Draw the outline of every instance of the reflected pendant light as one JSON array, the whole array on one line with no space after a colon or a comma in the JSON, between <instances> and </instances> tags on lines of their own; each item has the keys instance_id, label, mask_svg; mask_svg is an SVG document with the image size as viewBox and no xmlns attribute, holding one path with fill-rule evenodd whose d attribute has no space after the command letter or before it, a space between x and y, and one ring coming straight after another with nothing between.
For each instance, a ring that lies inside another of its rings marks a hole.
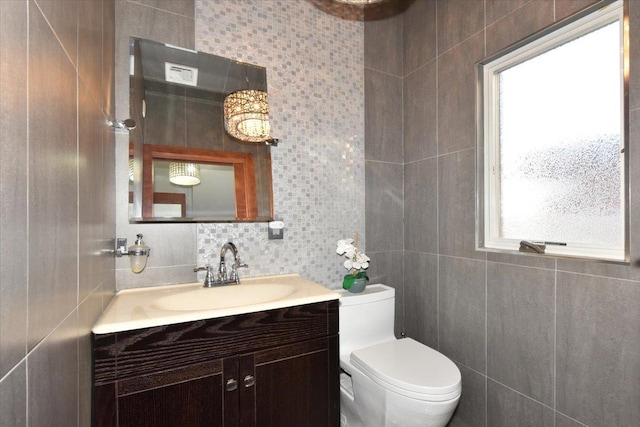
<instances>
[{"instance_id":1,"label":"reflected pendant light","mask_svg":"<svg viewBox=\"0 0 640 427\"><path fill-rule=\"evenodd\" d=\"M223 105L225 130L233 137L239 140L247 142L263 143L270 138L269 111L266 92L257 90L240 90L230 94L226 97Z\"/></svg>"},{"instance_id":2,"label":"reflected pendant light","mask_svg":"<svg viewBox=\"0 0 640 427\"><path fill-rule=\"evenodd\" d=\"M171 183L184 186L193 186L198 184L201 182L200 177L200 164L191 163L171 162L169 165L169 179Z\"/></svg>"}]
</instances>

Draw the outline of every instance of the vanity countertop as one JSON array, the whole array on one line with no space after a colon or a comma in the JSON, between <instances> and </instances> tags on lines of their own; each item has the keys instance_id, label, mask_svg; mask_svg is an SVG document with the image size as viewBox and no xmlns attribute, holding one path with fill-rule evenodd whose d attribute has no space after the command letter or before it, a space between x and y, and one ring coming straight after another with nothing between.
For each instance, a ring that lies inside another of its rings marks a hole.
<instances>
[{"instance_id":1,"label":"vanity countertop","mask_svg":"<svg viewBox=\"0 0 640 427\"><path fill-rule=\"evenodd\" d=\"M241 284L210 288L204 288L201 282L126 290L118 291L92 330L96 335L158 326L262 311L339 299L340 294L304 278L297 274L243 278Z\"/></svg>"}]
</instances>

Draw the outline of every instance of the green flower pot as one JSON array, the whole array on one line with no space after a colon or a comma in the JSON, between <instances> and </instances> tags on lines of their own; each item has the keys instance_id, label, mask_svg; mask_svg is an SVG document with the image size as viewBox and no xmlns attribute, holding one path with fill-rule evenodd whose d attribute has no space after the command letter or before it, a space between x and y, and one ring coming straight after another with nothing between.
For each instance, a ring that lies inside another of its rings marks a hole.
<instances>
[{"instance_id":1,"label":"green flower pot","mask_svg":"<svg viewBox=\"0 0 640 427\"><path fill-rule=\"evenodd\" d=\"M367 282L368 278L365 272L361 271L356 274L355 276L351 274L345 275L343 281L343 288L352 293L359 293L363 291L366 287Z\"/></svg>"}]
</instances>

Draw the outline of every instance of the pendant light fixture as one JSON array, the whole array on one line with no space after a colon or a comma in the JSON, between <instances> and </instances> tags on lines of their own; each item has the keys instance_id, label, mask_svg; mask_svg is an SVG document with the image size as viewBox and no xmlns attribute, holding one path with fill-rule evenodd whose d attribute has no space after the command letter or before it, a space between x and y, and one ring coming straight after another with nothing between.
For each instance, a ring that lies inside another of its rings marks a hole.
<instances>
[{"instance_id":1,"label":"pendant light fixture","mask_svg":"<svg viewBox=\"0 0 640 427\"><path fill-rule=\"evenodd\" d=\"M183 186L193 186L198 184L201 182L200 177L200 165L196 163L191 163L171 162L169 165L169 179L171 183Z\"/></svg>"},{"instance_id":2,"label":"pendant light fixture","mask_svg":"<svg viewBox=\"0 0 640 427\"><path fill-rule=\"evenodd\" d=\"M266 92L258 90L247 89L237 91L230 94L226 97L223 105L225 130L233 137L241 141L258 143L262 143L270 138L269 109Z\"/></svg>"}]
</instances>

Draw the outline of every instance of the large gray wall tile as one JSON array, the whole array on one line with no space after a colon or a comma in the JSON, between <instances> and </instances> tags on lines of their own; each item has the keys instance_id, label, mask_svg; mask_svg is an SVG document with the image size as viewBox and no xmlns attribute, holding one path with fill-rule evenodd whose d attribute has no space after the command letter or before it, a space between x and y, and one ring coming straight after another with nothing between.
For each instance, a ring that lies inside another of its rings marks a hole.
<instances>
[{"instance_id":1,"label":"large gray wall tile","mask_svg":"<svg viewBox=\"0 0 640 427\"><path fill-rule=\"evenodd\" d=\"M439 261L439 350L454 360L481 373L485 373L486 313L485 306L486 288L485 284L486 262L473 260L440 256Z\"/></svg>"},{"instance_id":2,"label":"large gray wall tile","mask_svg":"<svg viewBox=\"0 0 640 427\"><path fill-rule=\"evenodd\" d=\"M530 1L522 7L491 25L486 28L486 55L489 56L510 45L534 33L551 24L554 19L554 2L550 1L542 1L537 0Z\"/></svg>"},{"instance_id":3,"label":"large gray wall tile","mask_svg":"<svg viewBox=\"0 0 640 427\"><path fill-rule=\"evenodd\" d=\"M487 260L491 262L495 262L507 264L511 264L547 269L554 269L556 264L556 259L551 257L542 257L530 254L522 253L513 254L493 252L487 252Z\"/></svg>"},{"instance_id":4,"label":"large gray wall tile","mask_svg":"<svg viewBox=\"0 0 640 427\"><path fill-rule=\"evenodd\" d=\"M78 9L80 2L76 0L58 0L54 1L44 0L34 0L49 24L60 41L64 50L74 65L77 66L78 28L77 29L78 19ZM31 9L34 13L36 9Z\"/></svg>"},{"instance_id":5,"label":"large gray wall tile","mask_svg":"<svg viewBox=\"0 0 640 427\"><path fill-rule=\"evenodd\" d=\"M403 25L403 44L404 74L405 76L435 58L437 54L436 37L436 6L437 2L434 0L416 0L404 14Z\"/></svg>"},{"instance_id":6,"label":"large gray wall tile","mask_svg":"<svg viewBox=\"0 0 640 427\"><path fill-rule=\"evenodd\" d=\"M108 118L113 118L115 114L115 35L116 31L115 26L115 0L102 0L103 11L102 15L103 19L102 23L103 31L102 43L103 41L102 56L102 90L103 110Z\"/></svg>"},{"instance_id":7,"label":"large gray wall tile","mask_svg":"<svg viewBox=\"0 0 640 427\"><path fill-rule=\"evenodd\" d=\"M104 204L103 182L104 178L102 169L95 166L101 165L103 153L102 144L102 130L105 119L98 103L90 93L84 82L80 81L78 85L79 119L78 133L79 143L78 175L79 179L78 207L79 223L79 231L82 238L79 243L79 267L78 300L82 302L104 279L102 265L106 261L102 251L104 243L101 239L103 235L103 214L109 207Z\"/></svg>"},{"instance_id":8,"label":"large gray wall tile","mask_svg":"<svg viewBox=\"0 0 640 427\"><path fill-rule=\"evenodd\" d=\"M433 158L405 165L405 193L404 197L405 217L404 230L406 250L433 253L437 253L438 247L438 206L437 181L437 158Z\"/></svg>"},{"instance_id":9,"label":"large gray wall tile","mask_svg":"<svg viewBox=\"0 0 640 427\"><path fill-rule=\"evenodd\" d=\"M403 42L402 35L403 19L402 15L397 15L385 19L371 20L365 22L364 27L364 63L365 69L375 70L387 74L399 77L402 77L403 65Z\"/></svg>"},{"instance_id":10,"label":"large gray wall tile","mask_svg":"<svg viewBox=\"0 0 640 427\"><path fill-rule=\"evenodd\" d=\"M425 64L404 78L403 85L403 112L404 162L410 162L436 156L438 152L437 137L437 68L435 60Z\"/></svg>"},{"instance_id":11,"label":"large gray wall tile","mask_svg":"<svg viewBox=\"0 0 640 427\"><path fill-rule=\"evenodd\" d=\"M626 426L636 424L640 417L640 347L640 283L568 273L557 273L557 409L568 416L588 425Z\"/></svg>"},{"instance_id":12,"label":"large gray wall tile","mask_svg":"<svg viewBox=\"0 0 640 427\"><path fill-rule=\"evenodd\" d=\"M439 56L438 61L438 154L445 154L476 146L475 132L476 118L475 98L476 82L476 72L475 65L484 55L484 33L480 33L458 45L454 48ZM465 2L469 4L482 2Z\"/></svg>"},{"instance_id":13,"label":"large gray wall tile","mask_svg":"<svg viewBox=\"0 0 640 427\"><path fill-rule=\"evenodd\" d=\"M487 269L487 375L492 378L546 405L553 406L554 340L554 327L555 273L551 270L542 270L503 264L489 263Z\"/></svg>"},{"instance_id":14,"label":"large gray wall tile","mask_svg":"<svg viewBox=\"0 0 640 427\"><path fill-rule=\"evenodd\" d=\"M15 365L15 368L7 375L0 379L0 425L5 426L27 426L27 409L26 400L27 388L26 361L24 361Z\"/></svg>"},{"instance_id":15,"label":"large gray wall tile","mask_svg":"<svg viewBox=\"0 0 640 427\"><path fill-rule=\"evenodd\" d=\"M404 294L405 302L405 331L408 336L438 350L438 255L405 251L405 290Z\"/></svg>"},{"instance_id":16,"label":"large gray wall tile","mask_svg":"<svg viewBox=\"0 0 640 427\"><path fill-rule=\"evenodd\" d=\"M193 19L194 13L194 0L130 0L132 1L147 6L185 16Z\"/></svg>"},{"instance_id":17,"label":"large gray wall tile","mask_svg":"<svg viewBox=\"0 0 640 427\"><path fill-rule=\"evenodd\" d=\"M0 319L0 379L26 355L27 295L27 270L24 262L16 262L27 259L28 250L27 197L28 170L26 166L27 162L27 76L25 72L12 72L12 70L27 71L27 3L23 1L0 1L0 88L2 100L0 104L0 190Z\"/></svg>"},{"instance_id":18,"label":"large gray wall tile","mask_svg":"<svg viewBox=\"0 0 640 427\"><path fill-rule=\"evenodd\" d=\"M77 312L75 309L28 357L27 367L28 373L28 421L30 426L72 426L77 425L78 410L78 327Z\"/></svg>"},{"instance_id":19,"label":"large gray wall tile","mask_svg":"<svg viewBox=\"0 0 640 427\"><path fill-rule=\"evenodd\" d=\"M486 25L488 26L492 24L496 21L515 11L516 10L531 1L529 0L486 0Z\"/></svg>"},{"instance_id":20,"label":"large gray wall tile","mask_svg":"<svg viewBox=\"0 0 640 427\"><path fill-rule=\"evenodd\" d=\"M567 17L572 14L577 12L582 9L586 7L599 2L601 0L555 0L555 19L560 20ZM629 3L634 3L634 1L630 1Z\"/></svg>"},{"instance_id":21,"label":"large gray wall tile","mask_svg":"<svg viewBox=\"0 0 640 427\"><path fill-rule=\"evenodd\" d=\"M581 423L561 414L556 412L556 427L584 427L584 424Z\"/></svg>"},{"instance_id":22,"label":"large gray wall tile","mask_svg":"<svg viewBox=\"0 0 640 427\"><path fill-rule=\"evenodd\" d=\"M487 425L493 427L510 427L514 426L523 427L554 427L554 410L489 379L487 386Z\"/></svg>"},{"instance_id":23,"label":"large gray wall tile","mask_svg":"<svg viewBox=\"0 0 640 427\"><path fill-rule=\"evenodd\" d=\"M77 64L78 74L88 88L90 93L97 101L100 107L104 105L103 94L102 70L103 68L103 9L101 4L102 0L97 1L84 1L76 2L78 6L78 59Z\"/></svg>"},{"instance_id":24,"label":"large gray wall tile","mask_svg":"<svg viewBox=\"0 0 640 427\"><path fill-rule=\"evenodd\" d=\"M365 137L366 141L365 152L365 159L399 163L403 161L402 108L402 78L367 69L365 69Z\"/></svg>"},{"instance_id":25,"label":"large gray wall tile","mask_svg":"<svg viewBox=\"0 0 640 427\"><path fill-rule=\"evenodd\" d=\"M437 27L438 53L441 54L479 32L483 30L484 24L484 2L480 1L456 0L441 1L437 4Z\"/></svg>"},{"instance_id":26,"label":"large gray wall tile","mask_svg":"<svg viewBox=\"0 0 640 427\"><path fill-rule=\"evenodd\" d=\"M475 232L475 150L472 149L438 157L438 202L439 254L470 258L485 259L487 253L475 250L476 243Z\"/></svg>"},{"instance_id":27,"label":"large gray wall tile","mask_svg":"<svg viewBox=\"0 0 640 427\"><path fill-rule=\"evenodd\" d=\"M403 168L401 164L365 161L365 195L366 217L366 233L367 237L366 246L368 251L380 251L399 250L403 248Z\"/></svg>"},{"instance_id":28,"label":"large gray wall tile","mask_svg":"<svg viewBox=\"0 0 640 427\"><path fill-rule=\"evenodd\" d=\"M476 372L462 365L458 364L462 377L462 393L461 398L452 418L447 427L486 427L486 388L487 378L483 375Z\"/></svg>"},{"instance_id":29,"label":"large gray wall tile","mask_svg":"<svg viewBox=\"0 0 640 427\"><path fill-rule=\"evenodd\" d=\"M395 288L395 330L396 336L399 336L405 329L404 319L405 315L404 304L404 269L403 265L404 259L404 253L402 250L385 252L371 252L367 250L366 253L371 259L367 274L369 278L369 284L381 283Z\"/></svg>"},{"instance_id":30,"label":"large gray wall tile","mask_svg":"<svg viewBox=\"0 0 640 427\"><path fill-rule=\"evenodd\" d=\"M77 304L77 245L78 239L77 202L78 194L77 185L76 72L36 6L31 3L29 33L30 42L29 57L29 274L29 349L31 349L71 312Z\"/></svg>"}]
</instances>

